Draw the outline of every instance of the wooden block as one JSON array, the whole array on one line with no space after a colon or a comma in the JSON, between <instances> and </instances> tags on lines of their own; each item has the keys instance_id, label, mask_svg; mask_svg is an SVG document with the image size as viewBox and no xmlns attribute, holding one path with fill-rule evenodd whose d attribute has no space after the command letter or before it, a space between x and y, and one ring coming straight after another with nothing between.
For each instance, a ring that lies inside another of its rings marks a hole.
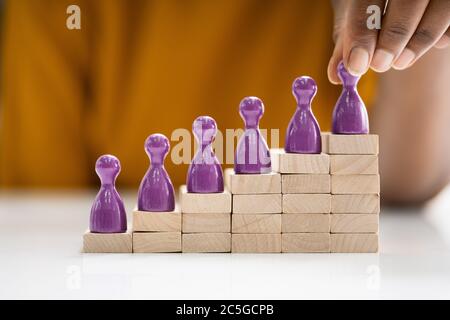
<instances>
[{"instance_id":1,"label":"wooden block","mask_svg":"<svg viewBox=\"0 0 450 320\"><path fill-rule=\"evenodd\" d=\"M232 234L232 253L281 253L281 233L275 234Z\"/></svg>"},{"instance_id":2,"label":"wooden block","mask_svg":"<svg viewBox=\"0 0 450 320\"><path fill-rule=\"evenodd\" d=\"M331 212L339 214L339 213L358 214L376 214L380 213L380 196L377 194L368 194L356 195L331 195Z\"/></svg>"},{"instance_id":3,"label":"wooden block","mask_svg":"<svg viewBox=\"0 0 450 320\"><path fill-rule=\"evenodd\" d=\"M197 233L193 234L182 234L182 253L212 253L227 252L231 252L231 233Z\"/></svg>"},{"instance_id":4,"label":"wooden block","mask_svg":"<svg viewBox=\"0 0 450 320\"><path fill-rule=\"evenodd\" d=\"M113 233L109 234L101 233L93 233L89 231L86 231L83 237L83 253L132 253L132 234L128 231L124 233Z\"/></svg>"},{"instance_id":5,"label":"wooden block","mask_svg":"<svg viewBox=\"0 0 450 320\"><path fill-rule=\"evenodd\" d=\"M331 233L377 233L379 228L379 218L378 214L331 214Z\"/></svg>"},{"instance_id":6,"label":"wooden block","mask_svg":"<svg viewBox=\"0 0 450 320\"><path fill-rule=\"evenodd\" d=\"M281 233L281 214L232 214L232 233L256 233L260 234L267 233Z\"/></svg>"},{"instance_id":7,"label":"wooden block","mask_svg":"<svg viewBox=\"0 0 450 320\"><path fill-rule=\"evenodd\" d=\"M192 214L183 214L182 227L183 233L200 233L204 232L209 233L214 233L231 232L231 213L196 213Z\"/></svg>"},{"instance_id":8,"label":"wooden block","mask_svg":"<svg viewBox=\"0 0 450 320\"><path fill-rule=\"evenodd\" d=\"M330 169L330 160L329 155L323 153L319 154L301 154L287 153L282 150L275 153L273 157L278 157L277 164L278 162L278 169L280 173L293 174L328 174Z\"/></svg>"},{"instance_id":9,"label":"wooden block","mask_svg":"<svg viewBox=\"0 0 450 320\"><path fill-rule=\"evenodd\" d=\"M181 252L181 232L133 232L133 253L162 253L177 252Z\"/></svg>"},{"instance_id":10,"label":"wooden block","mask_svg":"<svg viewBox=\"0 0 450 320\"><path fill-rule=\"evenodd\" d=\"M283 194L283 201L282 205L283 209L283 213L289 214L302 213L331 213L331 194Z\"/></svg>"},{"instance_id":11,"label":"wooden block","mask_svg":"<svg viewBox=\"0 0 450 320\"><path fill-rule=\"evenodd\" d=\"M330 214L312 214L282 214L282 233L330 233Z\"/></svg>"},{"instance_id":12,"label":"wooden block","mask_svg":"<svg viewBox=\"0 0 450 320\"><path fill-rule=\"evenodd\" d=\"M226 169L225 172L225 178L226 184L228 188L232 194L266 194L281 193L281 174L272 172L268 174L235 174L233 169Z\"/></svg>"},{"instance_id":13,"label":"wooden block","mask_svg":"<svg viewBox=\"0 0 450 320\"><path fill-rule=\"evenodd\" d=\"M374 253L378 252L379 244L378 238L378 234L331 234L331 253Z\"/></svg>"},{"instance_id":14,"label":"wooden block","mask_svg":"<svg viewBox=\"0 0 450 320\"><path fill-rule=\"evenodd\" d=\"M286 233L282 235L282 253L330 253L330 233Z\"/></svg>"},{"instance_id":15,"label":"wooden block","mask_svg":"<svg viewBox=\"0 0 450 320\"><path fill-rule=\"evenodd\" d=\"M330 132L322 132L321 136L322 142L322 153L328 154L329 152L329 138L331 134Z\"/></svg>"},{"instance_id":16,"label":"wooden block","mask_svg":"<svg viewBox=\"0 0 450 320\"><path fill-rule=\"evenodd\" d=\"M375 155L379 153L379 140L378 135L371 134L353 135L348 135L331 134L329 137L329 154L371 154Z\"/></svg>"},{"instance_id":17,"label":"wooden block","mask_svg":"<svg viewBox=\"0 0 450 320\"><path fill-rule=\"evenodd\" d=\"M378 155L330 155L330 173L337 175L344 175L359 174L363 175L368 174L379 174Z\"/></svg>"},{"instance_id":18,"label":"wooden block","mask_svg":"<svg viewBox=\"0 0 450 320\"><path fill-rule=\"evenodd\" d=\"M274 214L282 212L282 194L258 194L256 195L233 195L233 214Z\"/></svg>"},{"instance_id":19,"label":"wooden block","mask_svg":"<svg viewBox=\"0 0 450 320\"><path fill-rule=\"evenodd\" d=\"M331 175L331 193L334 194L380 194L380 179L379 175Z\"/></svg>"},{"instance_id":20,"label":"wooden block","mask_svg":"<svg viewBox=\"0 0 450 320\"><path fill-rule=\"evenodd\" d=\"M170 212L148 212L135 210L133 213L133 231L158 232L181 232L181 213L177 210Z\"/></svg>"},{"instance_id":21,"label":"wooden block","mask_svg":"<svg viewBox=\"0 0 450 320\"><path fill-rule=\"evenodd\" d=\"M294 194L298 193L307 194L330 193L330 174L291 174L287 175L282 175L282 194Z\"/></svg>"},{"instance_id":22,"label":"wooden block","mask_svg":"<svg viewBox=\"0 0 450 320\"><path fill-rule=\"evenodd\" d=\"M188 193L185 185L180 187L180 194L181 212L184 213L231 213L232 201L231 193L226 190L222 193L210 193L206 194L196 193Z\"/></svg>"}]
</instances>

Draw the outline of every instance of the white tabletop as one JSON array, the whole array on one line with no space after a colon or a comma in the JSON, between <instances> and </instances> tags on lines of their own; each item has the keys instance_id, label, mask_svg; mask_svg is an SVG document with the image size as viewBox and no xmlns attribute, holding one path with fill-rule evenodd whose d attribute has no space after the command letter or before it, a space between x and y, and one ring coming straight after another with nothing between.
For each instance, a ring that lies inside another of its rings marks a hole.
<instances>
[{"instance_id":1,"label":"white tabletop","mask_svg":"<svg viewBox=\"0 0 450 320\"><path fill-rule=\"evenodd\" d=\"M382 210L380 232L381 250L379 254L160 254L81 254L82 236L87 227L90 207L96 192L38 193L0 193L0 298L112 299L267 299L354 298L358 299L425 298L450 298L450 188L422 209ZM125 194L128 212L134 207L135 194Z\"/></svg>"}]
</instances>

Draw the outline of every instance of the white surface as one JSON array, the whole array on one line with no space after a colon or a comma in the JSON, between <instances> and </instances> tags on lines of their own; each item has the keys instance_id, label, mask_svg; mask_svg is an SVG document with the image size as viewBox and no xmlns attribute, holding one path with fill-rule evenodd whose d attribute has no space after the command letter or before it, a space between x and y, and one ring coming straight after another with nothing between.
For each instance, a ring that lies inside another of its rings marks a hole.
<instances>
[{"instance_id":1,"label":"white surface","mask_svg":"<svg viewBox=\"0 0 450 320\"><path fill-rule=\"evenodd\" d=\"M206 299L251 299L354 298L358 299L375 298L450 298L450 189L423 209L383 210L381 217L381 254L282 254L260 255L202 254L81 254L82 235L87 227L90 208L95 193L50 194L10 193L0 194L0 298L48 298L67 299L91 298ZM129 211L134 205L135 197L133 193L125 199Z\"/></svg>"}]
</instances>

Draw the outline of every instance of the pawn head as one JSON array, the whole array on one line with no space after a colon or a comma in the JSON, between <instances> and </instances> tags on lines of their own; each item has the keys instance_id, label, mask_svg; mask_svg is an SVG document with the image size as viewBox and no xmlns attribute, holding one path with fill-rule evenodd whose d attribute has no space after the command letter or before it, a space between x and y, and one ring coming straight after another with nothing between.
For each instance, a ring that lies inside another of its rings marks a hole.
<instances>
[{"instance_id":1,"label":"pawn head","mask_svg":"<svg viewBox=\"0 0 450 320\"><path fill-rule=\"evenodd\" d=\"M211 144L214 140L216 136L217 132L217 124L215 120L211 117L207 116L200 116L194 120L192 128L194 134L198 141L202 145L206 145Z\"/></svg>"},{"instance_id":2,"label":"pawn head","mask_svg":"<svg viewBox=\"0 0 450 320\"><path fill-rule=\"evenodd\" d=\"M292 92L298 103L307 104L309 104L315 95L317 91L317 85L313 78L306 76L301 76L303 77L296 78L293 83L292 88Z\"/></svg>"},{"instance_id":3,"label":"pawn head","mask_svg":"<svg viewBox=\"0 0 450 320\"><path fill-rule=\"evenodd\" d=\"M344 65L345 64L341 61L338 65L337 70L338 75L341 80L343 85L346 86L355 86L359 80L361 78L357 76L354 76L348 72Z\"/></svg>"},{"instance_id":4,"label":"pawn head","mask_svg":"<svg viewBox=\"0 0 450 320\"><path fill-rule=\"evenodd\" d=\"M152 164L162 164L170 148L170 144L168 138L161 134L152 134L146 139L145 144L145 151L149 156L151 160Z\"/></svg>"},{"instance_id":5,"label":"pawn head","mask_svg":"<svg viewBox=\"0 0 450 320\"><path fill-rule=\"evenodd\" d=\"M95 170L100 179L103 184L110 184L114 182L120 172L121 168L120 162L118 158L112 155L102 155L96 160Z\"/></svg>"},{"instance_id":6,"label":"pawn head","mask_svg":"<svg viewBox=\"0 0 450 320\"><path fill-rule=\"evenodd\" d=\"M261 99L254 97L245 97L240 103L239 110L240 114L246 125L246 127L254 127L258 126L260 120L264 113L264 105Z\"/></svg>"}]
</instances>

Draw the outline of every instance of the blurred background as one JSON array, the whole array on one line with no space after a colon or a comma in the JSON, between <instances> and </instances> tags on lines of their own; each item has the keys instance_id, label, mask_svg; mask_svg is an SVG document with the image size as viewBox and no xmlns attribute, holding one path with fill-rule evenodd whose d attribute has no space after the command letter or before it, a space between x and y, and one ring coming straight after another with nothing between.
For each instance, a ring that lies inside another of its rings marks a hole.
<instances>
[{"instance_id":1,"label":"blurred background","mask_svg":"<svg viewBox=\"0 0 450 320\"><path fill-rule=\"evenodd\" d=\"M286 127L295 110L295 100L291 93L292 82L299 75L310 75L318 83L318 93L313 102L313 110L320 122L322 130L329 130L332 110L341 90L340 86L332 85L327 78L327 65L333 49L332 32L333 11L329 1L302 1L294 0L272 1L247 0L215 1L201 0L187 1L173 0L157 1L97 0L93 1L35 0L1 1L2 18L0 152L0 184L2 188L79 188L99 184L94 169L95 160L103 153L115 154L122 162L122 171L118 179L119 186L137 188L149 164L143 148L145 137L158 131L170 138L176 128L191 129L192 122L198 115L209 115L216 119L221 130L243 127L238 111L239 100L252 94L264 100L266 110L260 127L280 129L280 145L283 146ZM66 27L67 7L75 3L81 8L81 30L70 30ZM375 82L375 75L365 75L359 86L360 93L370 108ZM187 165L174 165L168 157L166 166L175 184L185 183Z\"/></svg>"}]
</instances>

